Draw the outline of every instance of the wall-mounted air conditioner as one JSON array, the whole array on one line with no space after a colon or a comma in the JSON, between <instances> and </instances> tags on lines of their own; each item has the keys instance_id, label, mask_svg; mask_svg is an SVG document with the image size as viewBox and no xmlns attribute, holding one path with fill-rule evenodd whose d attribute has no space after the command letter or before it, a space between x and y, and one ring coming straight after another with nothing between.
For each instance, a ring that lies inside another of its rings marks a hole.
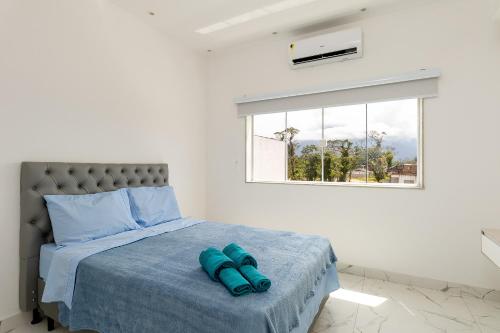
<instances>
[{"instance_id":1,"label":"wall-mounted air conditioner","mask_svg":"<svg viewBox=\"0 0 500 333\"><path fill-rule=\"evenodd\" d=\"M290 43L289 48L290 62L291 68L296 68L332 62L348 60L362 57L363 52L362 45L362 30L358 28L319 35L298 40Z\"/></svg>"}]
</instances>

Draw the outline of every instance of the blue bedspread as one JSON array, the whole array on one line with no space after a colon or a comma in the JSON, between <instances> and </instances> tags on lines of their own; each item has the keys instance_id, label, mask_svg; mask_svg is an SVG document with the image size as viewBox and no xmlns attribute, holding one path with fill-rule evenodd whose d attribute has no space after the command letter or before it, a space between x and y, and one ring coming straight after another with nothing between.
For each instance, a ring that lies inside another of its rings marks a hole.
<instances>
[{"instance_id":1,"label":"blue bedspread","mask_svg":"<svg viewBox=\"0 0 500 333\"><path fill-rule=\"evenodd\" d=\"M60 302L60 322L72 330L89 329L104 333L153 332L219 332L259 333L276 332L307 332L323 298L339 286L335 266L336 259L328 240L318 236L309 236L288 232L272 231L236 225L206 222L176 231L155 236L93 255L81 261L78 268L71 310ZM272 287L266 292L237 297L231 296L220 283L212 281L199 265L198 256L203 249L213 246L221 249L230 242L236 242L253 254L259 263L259 269L273 281Z\"/></svg>"},{"instance_id":2,"label":"blue bedspread","mask_svg":"<svg viewBox=\"0 0 500 333\"><path fill-rule=\"evenodd\" d=\"M204 222L203 220L199 220L188 218L184 218L173 221L157 225L147 228L143 228L128 231L102 238L69 246L57 248L52 257L45 282L46 282L42 298L42 302L64 302L70 309L72 303L77 269L81 261L87 257L107 250L161 234L174 231Z\"/></svg>"}]
</instances>

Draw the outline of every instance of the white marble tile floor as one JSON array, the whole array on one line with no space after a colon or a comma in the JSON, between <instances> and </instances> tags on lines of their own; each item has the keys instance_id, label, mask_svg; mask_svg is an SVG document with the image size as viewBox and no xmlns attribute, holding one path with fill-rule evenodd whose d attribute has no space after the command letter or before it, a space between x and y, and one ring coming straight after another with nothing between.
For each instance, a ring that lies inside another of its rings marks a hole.
<instances>
[{"instance_id":1,"label":"white marble tile floor","mask_svg":"<svg viewBox=\"0 0 500 333\"><path fill-rule=\"evenodd\" d=\"M442 291L406 285L383 280L348 274L340 273L341 288L361 292L368 295L384 297L386 301L377 306L364 305L334 298L335 294L330 298L312 330L313 333L329 333L348 332L365 333L376 332L383 333L472 332L487 333L500 332L500 304L479 293L462 291L458 292L452 288Z\"/></svg>"}]
</instances>

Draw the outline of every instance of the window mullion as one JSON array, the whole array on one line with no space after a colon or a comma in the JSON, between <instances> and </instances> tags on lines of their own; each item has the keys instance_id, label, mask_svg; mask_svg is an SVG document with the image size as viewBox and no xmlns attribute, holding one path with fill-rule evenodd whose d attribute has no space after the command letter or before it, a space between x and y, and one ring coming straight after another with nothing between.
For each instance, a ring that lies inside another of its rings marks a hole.
<instances>
[{"instance_id":1,"label":"window mullion","mask_svg":"<svg viewBox=\"0 0 500 333\"><path fill-rule=\"evenodd\" d=\"M254 166L255 168L255 149L254 147L255 131L254 127L255 129L254 123L255 115L252 115L251 118L251 130L250 128L251 134L251 178L253 182L255 179Z\"/></svg>"},{"instance_id":2,"label":"window mullion","mask_svg":"<svg viewBox=\"0 0 500 333\"><path fill-rule=\"evenodd\" d=\"M320 142L321 148L321 181L324 182L324 153L325 149L324 142L325 138L324 137L324 108L322 108L322 129L321 144Z\"/></svg>"},{"instance_id":3,"label":"window mullion","mask_svg":"<svg viewBox=\"0 0 500 333\"><path fill-rule=\"evenodd\" d=\"M369 161L368 154L368 104L365 104L365 154L366 158L365 173L365 182L368 183L368 165Z\"/></svg>"},{"instance_id":4,"label":"window mullion","mask_svg":"<svg viewBox=\"0 0 500 333\"><path fill-rule=\"evenodd\" d=\"M288 128L288 112L285 112L285 162L284 160L285 166L285 176L284 174L285 179L284 180L285 182L289 180L288 177L288 164L289 152L288 154L289 149L288 145L292 144L290 140L290 142L287 142L287 133L286 135Z\"/></svg>"}]
</instances>

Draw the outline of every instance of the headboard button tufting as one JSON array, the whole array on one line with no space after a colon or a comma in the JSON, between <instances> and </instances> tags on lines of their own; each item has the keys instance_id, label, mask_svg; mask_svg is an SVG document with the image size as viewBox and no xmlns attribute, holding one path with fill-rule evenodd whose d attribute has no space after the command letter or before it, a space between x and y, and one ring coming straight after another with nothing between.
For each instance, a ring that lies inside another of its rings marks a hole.
<instances>
[{"instance_id":1,"label":"headboard button tufting","mask_svg":"<svg viewBox=\"0 0 500 333\"><path fill-rule=\"evenodd\" d=\"M46 169L45 173L46 175L50 175L51 171L48 169Z\"/></svg>"}]
</instances>

